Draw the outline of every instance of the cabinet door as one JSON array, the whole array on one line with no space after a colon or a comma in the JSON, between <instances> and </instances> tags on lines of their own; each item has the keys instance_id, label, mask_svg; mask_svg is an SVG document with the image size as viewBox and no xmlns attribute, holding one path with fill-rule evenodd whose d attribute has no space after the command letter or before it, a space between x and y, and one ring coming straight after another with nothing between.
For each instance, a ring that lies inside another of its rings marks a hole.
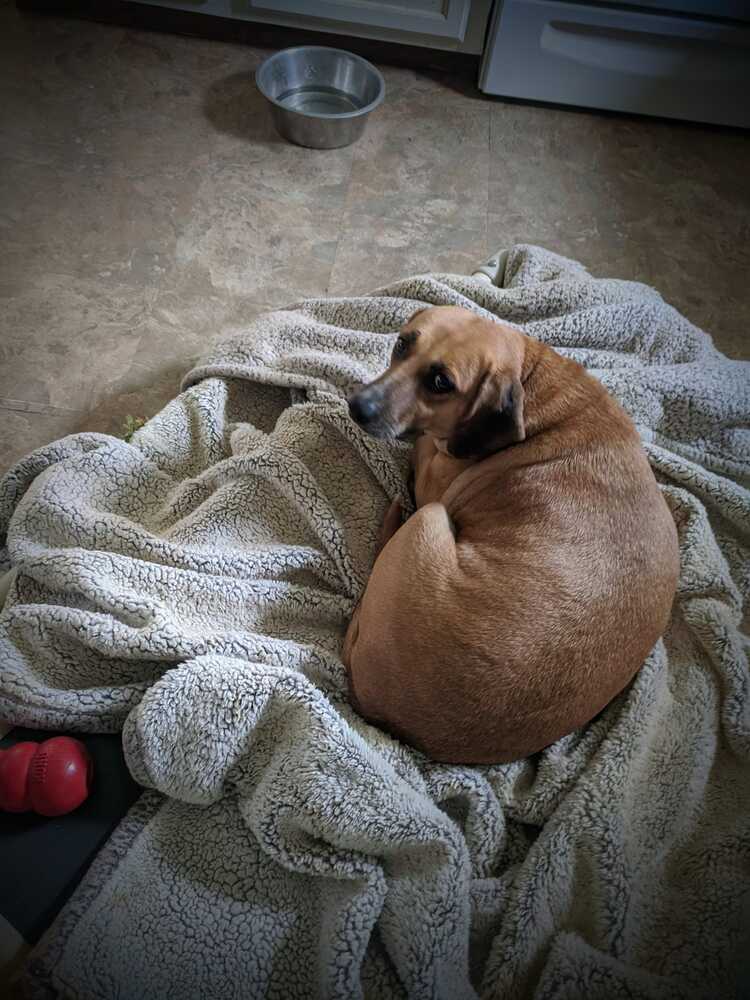
<instances>
[{"instance_id":1,"label":"cabinet door","mask_svg":"<svg viewBox=\"0 0 750 1000\"><path fill-rule=\"evenodd\" d=\"M306 17L336 20L357 24L446 37L462 42L465 34L471 0L392 0L388 3L377 0L323 0L313 3L302 0L250 0L249 10L302 15Z\"/></svg>"},{"instance_id":2,"label":"cabinet door","mask_svg":"<svg viewBox=\"0 0 750 1000\"><path fill-rule=\"evenodd\" d=\"M750 29L747 24L654 14L639 8L622 8L557 0L504 0L497 12L489 36L479 84L482 91L496 95L745 127L750 127Z\"/></svg>"}]
</instances>

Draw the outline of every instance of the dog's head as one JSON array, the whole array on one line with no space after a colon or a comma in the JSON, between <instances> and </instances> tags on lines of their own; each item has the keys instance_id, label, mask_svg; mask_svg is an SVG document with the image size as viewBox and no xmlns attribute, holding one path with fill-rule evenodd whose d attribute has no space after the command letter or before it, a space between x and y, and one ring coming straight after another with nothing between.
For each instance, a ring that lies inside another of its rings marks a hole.
<instances>
[{"instance_id":1,"label":"dog's head","mask_svg":"<svg viewBox=\"0 0 750 1000\"><path fill-rule=\"evenodd\" d=\"M431 307L414 314L403 327L395 343L389 367L379 378L351 394L349 408L353 419L367 432L378 438L396 438L422 432L431 434L447 452L457 458L479 458L524 439L524 392L521 379L524 351L524 336L514 328L479 317L467 310L457 307Z\"/></svg>"}]
</instances>

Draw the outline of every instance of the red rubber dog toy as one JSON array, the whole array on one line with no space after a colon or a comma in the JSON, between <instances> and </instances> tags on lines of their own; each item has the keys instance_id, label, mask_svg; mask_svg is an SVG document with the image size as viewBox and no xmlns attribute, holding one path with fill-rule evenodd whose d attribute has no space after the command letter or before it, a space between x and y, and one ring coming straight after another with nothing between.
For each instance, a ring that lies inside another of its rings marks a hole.
<instances>
[{"instance_id":1,"label":"red rubber dog toy","mask_svg":"<svg viewBox=\"0 0 750 1000\"><path fill-rule=\"evenodd\" d=\"M47 817L59 816L75 810L88 796L92 778L93 764L86 747L78 740L65 736L58 736L40 743L20 742L6 750L0 750L0 810L17 813L32 811Z\"/></svg>"}]
</instances>

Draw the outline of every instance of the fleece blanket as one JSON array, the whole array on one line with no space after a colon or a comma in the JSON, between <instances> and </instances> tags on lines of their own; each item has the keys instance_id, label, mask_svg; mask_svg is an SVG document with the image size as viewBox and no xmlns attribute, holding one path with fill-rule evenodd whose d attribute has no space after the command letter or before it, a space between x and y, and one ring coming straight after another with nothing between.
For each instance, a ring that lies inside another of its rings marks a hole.
<instances>
[{"instance_id":1,"label":"fleece blanket","mask_svg":"<svg viewBox=\"0 0 750 1000\"><path fill-rule=\"evenodd\" d=\"M743 611L750 586L750 366L720 356L709 339L643 284L593 278L579 265L538 248L513 247L499 285L451 274L413 277L361 298L317 299L269 315L218 345L186 378L183 392L127 442L96 434L76 434L37 451L16 465L0 483L6 599L0 622L1 716L19 724L84 731L122 731L129 767L148 791L122 826L32 960L27 980L39 996L94 998L438 998L649 1000L731 997L742 992L750 926L750 699ZM384 369L398 325L424 304L455 304L508 321L584 363L631 412L678 527L682 571L670 627L633 682L593 723L527 760L495 767L438 766L366 724L349 708L340 653L345 627L368 578L381 516L394 497L407 506L407 445L372 441L347 418L346 393Z\"/></svg>"}]
</instances>

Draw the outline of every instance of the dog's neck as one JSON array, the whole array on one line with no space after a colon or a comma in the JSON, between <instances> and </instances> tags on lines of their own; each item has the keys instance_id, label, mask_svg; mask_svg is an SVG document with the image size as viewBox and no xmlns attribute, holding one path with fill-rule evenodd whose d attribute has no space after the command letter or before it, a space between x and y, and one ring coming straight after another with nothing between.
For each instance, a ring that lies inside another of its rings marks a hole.
<instances>
[{"instance_id":1,"label":"dog's neck","mask_svg":"<svg viewBox=\"0 0 750 1000\"><path fill-rule=\"evenodd\" d=\"M558 427L580 414L583 409L607 396L606 390L576 362L563 356L539 341L526 337L521 379L524 389L524 419L527 439ZM573 371L575 378L564 378Z\"/></svg>"},{"instance_id":2,"label":"dog's neck","mask_svg":"<svg viewBox=\"0 0 750 1000\"><path fill-rule=\"evenodd\" d=\"M567 455L578 447L587 447L592 440L605 433L610 443L615 433L637 440L637 431L618 416L614 422L606 416L619 406L603 386L578 363L559 354L551 348L530 338L525 338L525 350L520 376L524 389L525 440L517 445L500 450L480 460L460 460L440 455L433 476L441 484L440 499L451 511L489 486L493 496L496 489L498 468L527 463L530 448L536 463ZM581 421L581 416L587 409L591 415Z\"/></svg>"}]
</instances>

